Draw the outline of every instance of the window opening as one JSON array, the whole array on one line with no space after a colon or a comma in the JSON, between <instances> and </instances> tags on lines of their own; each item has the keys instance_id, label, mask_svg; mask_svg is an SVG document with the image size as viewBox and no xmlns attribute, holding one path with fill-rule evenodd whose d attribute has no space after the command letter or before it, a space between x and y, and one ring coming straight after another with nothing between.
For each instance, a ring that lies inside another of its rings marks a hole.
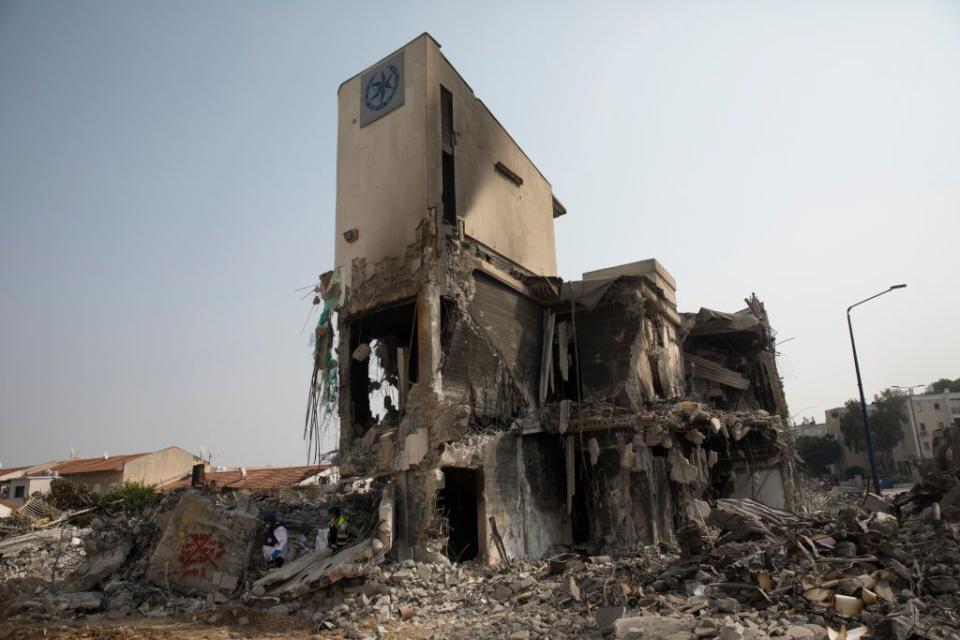
<instances>
[{"instance_id":1,"label":"window opening","mask_svg":"<svg viewBox=\"0 0 960 640\"><path fill-rule=\"evenodd\" d=\"M457 220L455 184L454 141L452 93L441 85L441 139L442 155L441 159L442 181L442 198L443 218L444 222L455 225Z\"/></svg>"},{"instance_id":2,"label":"window opening","mask_svg":"<svg viewBox=\"0 0 960 640\"><path fill-rule=\"evenodd\" d=\"M354 438L362 436L374 425L387 426L397 426L407 390L401 388L403 381L408 385L417 382L417 352L415 323L416 305L414 301L374 312L351 323L350 332L350 387L351 419Z\"/></svg>"}]
</instances>

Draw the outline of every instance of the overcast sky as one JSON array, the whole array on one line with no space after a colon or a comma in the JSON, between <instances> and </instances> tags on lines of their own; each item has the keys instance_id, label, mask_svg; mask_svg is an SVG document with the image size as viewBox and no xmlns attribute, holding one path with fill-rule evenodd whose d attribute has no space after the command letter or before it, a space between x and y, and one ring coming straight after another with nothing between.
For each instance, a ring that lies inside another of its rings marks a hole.
<instances>
[{"instance_id":1,"label":"overcast sky","mask_svg":"<svg viewBox=\"0 0 960 640\"><path fill-rule=\"evenodd\" d=\"M213 451L215 465L301 464L306 459L301 435L311 357L309 330L301 332L310 306L294 291L333 266L337 85L426 30L546 176L570 213L556 222L561 276L651 257L659 258L677 279L680 310L738 310L752 291L762 298L782 340L780 366L793 414L818 418L857 393L844 314L846 306L900 281L910 285L854 311L866 391L960 376L960 2L626 2L622 3L174 2L0 0L0 461L9 466L65 457L73 446L83 457L172 446Z\"/></svg>"}]
</instances>

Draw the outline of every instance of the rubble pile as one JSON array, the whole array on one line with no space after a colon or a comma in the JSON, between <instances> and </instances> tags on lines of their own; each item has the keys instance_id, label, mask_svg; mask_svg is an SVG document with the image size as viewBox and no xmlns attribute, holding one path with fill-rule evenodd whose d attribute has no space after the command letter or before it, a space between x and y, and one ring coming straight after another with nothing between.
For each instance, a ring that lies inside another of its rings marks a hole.
<instances>
[{"instance_id":1,"label":"rubble pile","mask_svg":"<svg viewBox=\"0 0 960 640\"><path fill-rule=\"evenodd\" d=\"M577 638L590 637L695 639L700 638L960 638L960 483L954 475L933 477L894 498L831 492L823 511L802 515L768 507L750 499L719 499L703 504L704 523L694 544L659 544L597 555L596 549L557 546L539 563L512 558L496 567L480 562L454 563L441 556L429 562L396 559L386 544L379 554L363 551L378 546L368 537L334 554L305 545L299 557L280 569L267 568L254 549L259 522L254 514L266 507L297 524L297 537L309 537L326 520L326 507L317 502L231 496L217 501L195 490L168 496L142 518L98 515L84 529L67 524L0 539L4 588L32 577L29 589L5 593L3 615L17 621L74 620L88 625L100 620L188 617L201 625L236 624L255 615L281 616L292 625L331 638ZM232 539L222 547L199 547L226 560L210 571L175 576L165 542L181 531L200 531L211 517ZM389 490L384 497L372 492L344 503L373 509L381 525L392 520ZM379 537L377 526L363 524L364 531Z\"/></svg>"},{"instance_id":2,"label":"rubble pile","mask_svg":"<svg viewBox=\"0 0 960 640\"><path fill-rule=\"evenodd\" d=\"M504 571L477 566L404 562L384 566L360 584L343 586L314 600L323 608L314 617L324 629L342 629L361 638L363 623L372 617L380 625L411 618L430 637L502 637L509 638L598 637L607 633L626 638L759 638L781 636L791 638L865 637L888 638L960 638L960 596L956 577L960 559L960 524L934 521L929 505L921 515L899 521L894 515L852 504L804 518L765 507L749 499L717 501L711 512L710 550L699 556L682 556L666 547L648 548L632 557L588 556L566 553L540 564L516 564Z\"/></svg>"},{"instance_id":3,"label":"rubble pile","mask_svg":"<svg viewBox=\"0 0 960 640\"><path fill-rule=\"evenodd\" d=\"M65 526L60 528L40 529L33 531L25 530L17 532L0 540L0 583L22 580L57 581L63 576L72 573L84 562L85 554L82 541L90 530L73 526Z\"/></svg>"}]
</instances>

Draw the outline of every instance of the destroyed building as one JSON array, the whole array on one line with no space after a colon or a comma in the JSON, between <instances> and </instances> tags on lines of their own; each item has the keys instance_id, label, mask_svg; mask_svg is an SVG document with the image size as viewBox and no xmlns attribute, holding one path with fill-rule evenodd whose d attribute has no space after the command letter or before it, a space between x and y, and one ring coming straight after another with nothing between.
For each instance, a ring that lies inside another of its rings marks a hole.
<instances>
[{"instance_id":1,"label":"destroyed building","mask_svg":"<svg viewBox=\"0 0 960 640\"><path fill-rule=\"evenodd\" d=\"M747 495L776 507L791 507L796 497L791 451L783 427L787 409L775 362L774 337L763 305L752 295L742 312L678 312L675 282L662 263L648 260L586 273L580 281L564 282L558 277L553 222L567 213L543 175L449 63L432 37L424 34L340 86L339 101L335 268L322 276L314 303L321 304L307 430L317 430L325 411L339 416L341 475L387 478L394 486L395 550L400 557L423 559L441 553L454 560L478 559L493 564L512 557L539 558L558 543L627 547L683 539L683 531L700 525L710 498Z\"/></svg>"}]
</instances>

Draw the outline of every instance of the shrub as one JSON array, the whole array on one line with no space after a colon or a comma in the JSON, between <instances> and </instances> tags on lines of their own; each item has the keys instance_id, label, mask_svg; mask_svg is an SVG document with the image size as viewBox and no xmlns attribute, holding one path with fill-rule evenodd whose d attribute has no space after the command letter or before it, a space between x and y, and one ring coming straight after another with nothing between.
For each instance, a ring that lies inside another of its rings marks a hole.
<instances>
[{"instance_id":1,"label":"shrub","mask_svg":"<svg viewBox=\"0 0 960 640\"><path fill-rule=\"evenodd\" d=\"M71 482L64 478L56 478L51 481L49 493L43 498L47 503L61 510L76 510L85 508L95 504L95 498L84 485Z\"/></svg>"},{"instance_id":2,"label":"shrub","mask_svg":"<svg viewBox=\"0 0 960 640\"><path fill-rule=\"evenodd\" d=\"M100 496L98 502L105 506L112 506L119 503L123 510L139 516L145 510L157 502L159 497L154 489L155 485L148 485L144 483L128 481Z\"/></svg>"}]
</instances>

